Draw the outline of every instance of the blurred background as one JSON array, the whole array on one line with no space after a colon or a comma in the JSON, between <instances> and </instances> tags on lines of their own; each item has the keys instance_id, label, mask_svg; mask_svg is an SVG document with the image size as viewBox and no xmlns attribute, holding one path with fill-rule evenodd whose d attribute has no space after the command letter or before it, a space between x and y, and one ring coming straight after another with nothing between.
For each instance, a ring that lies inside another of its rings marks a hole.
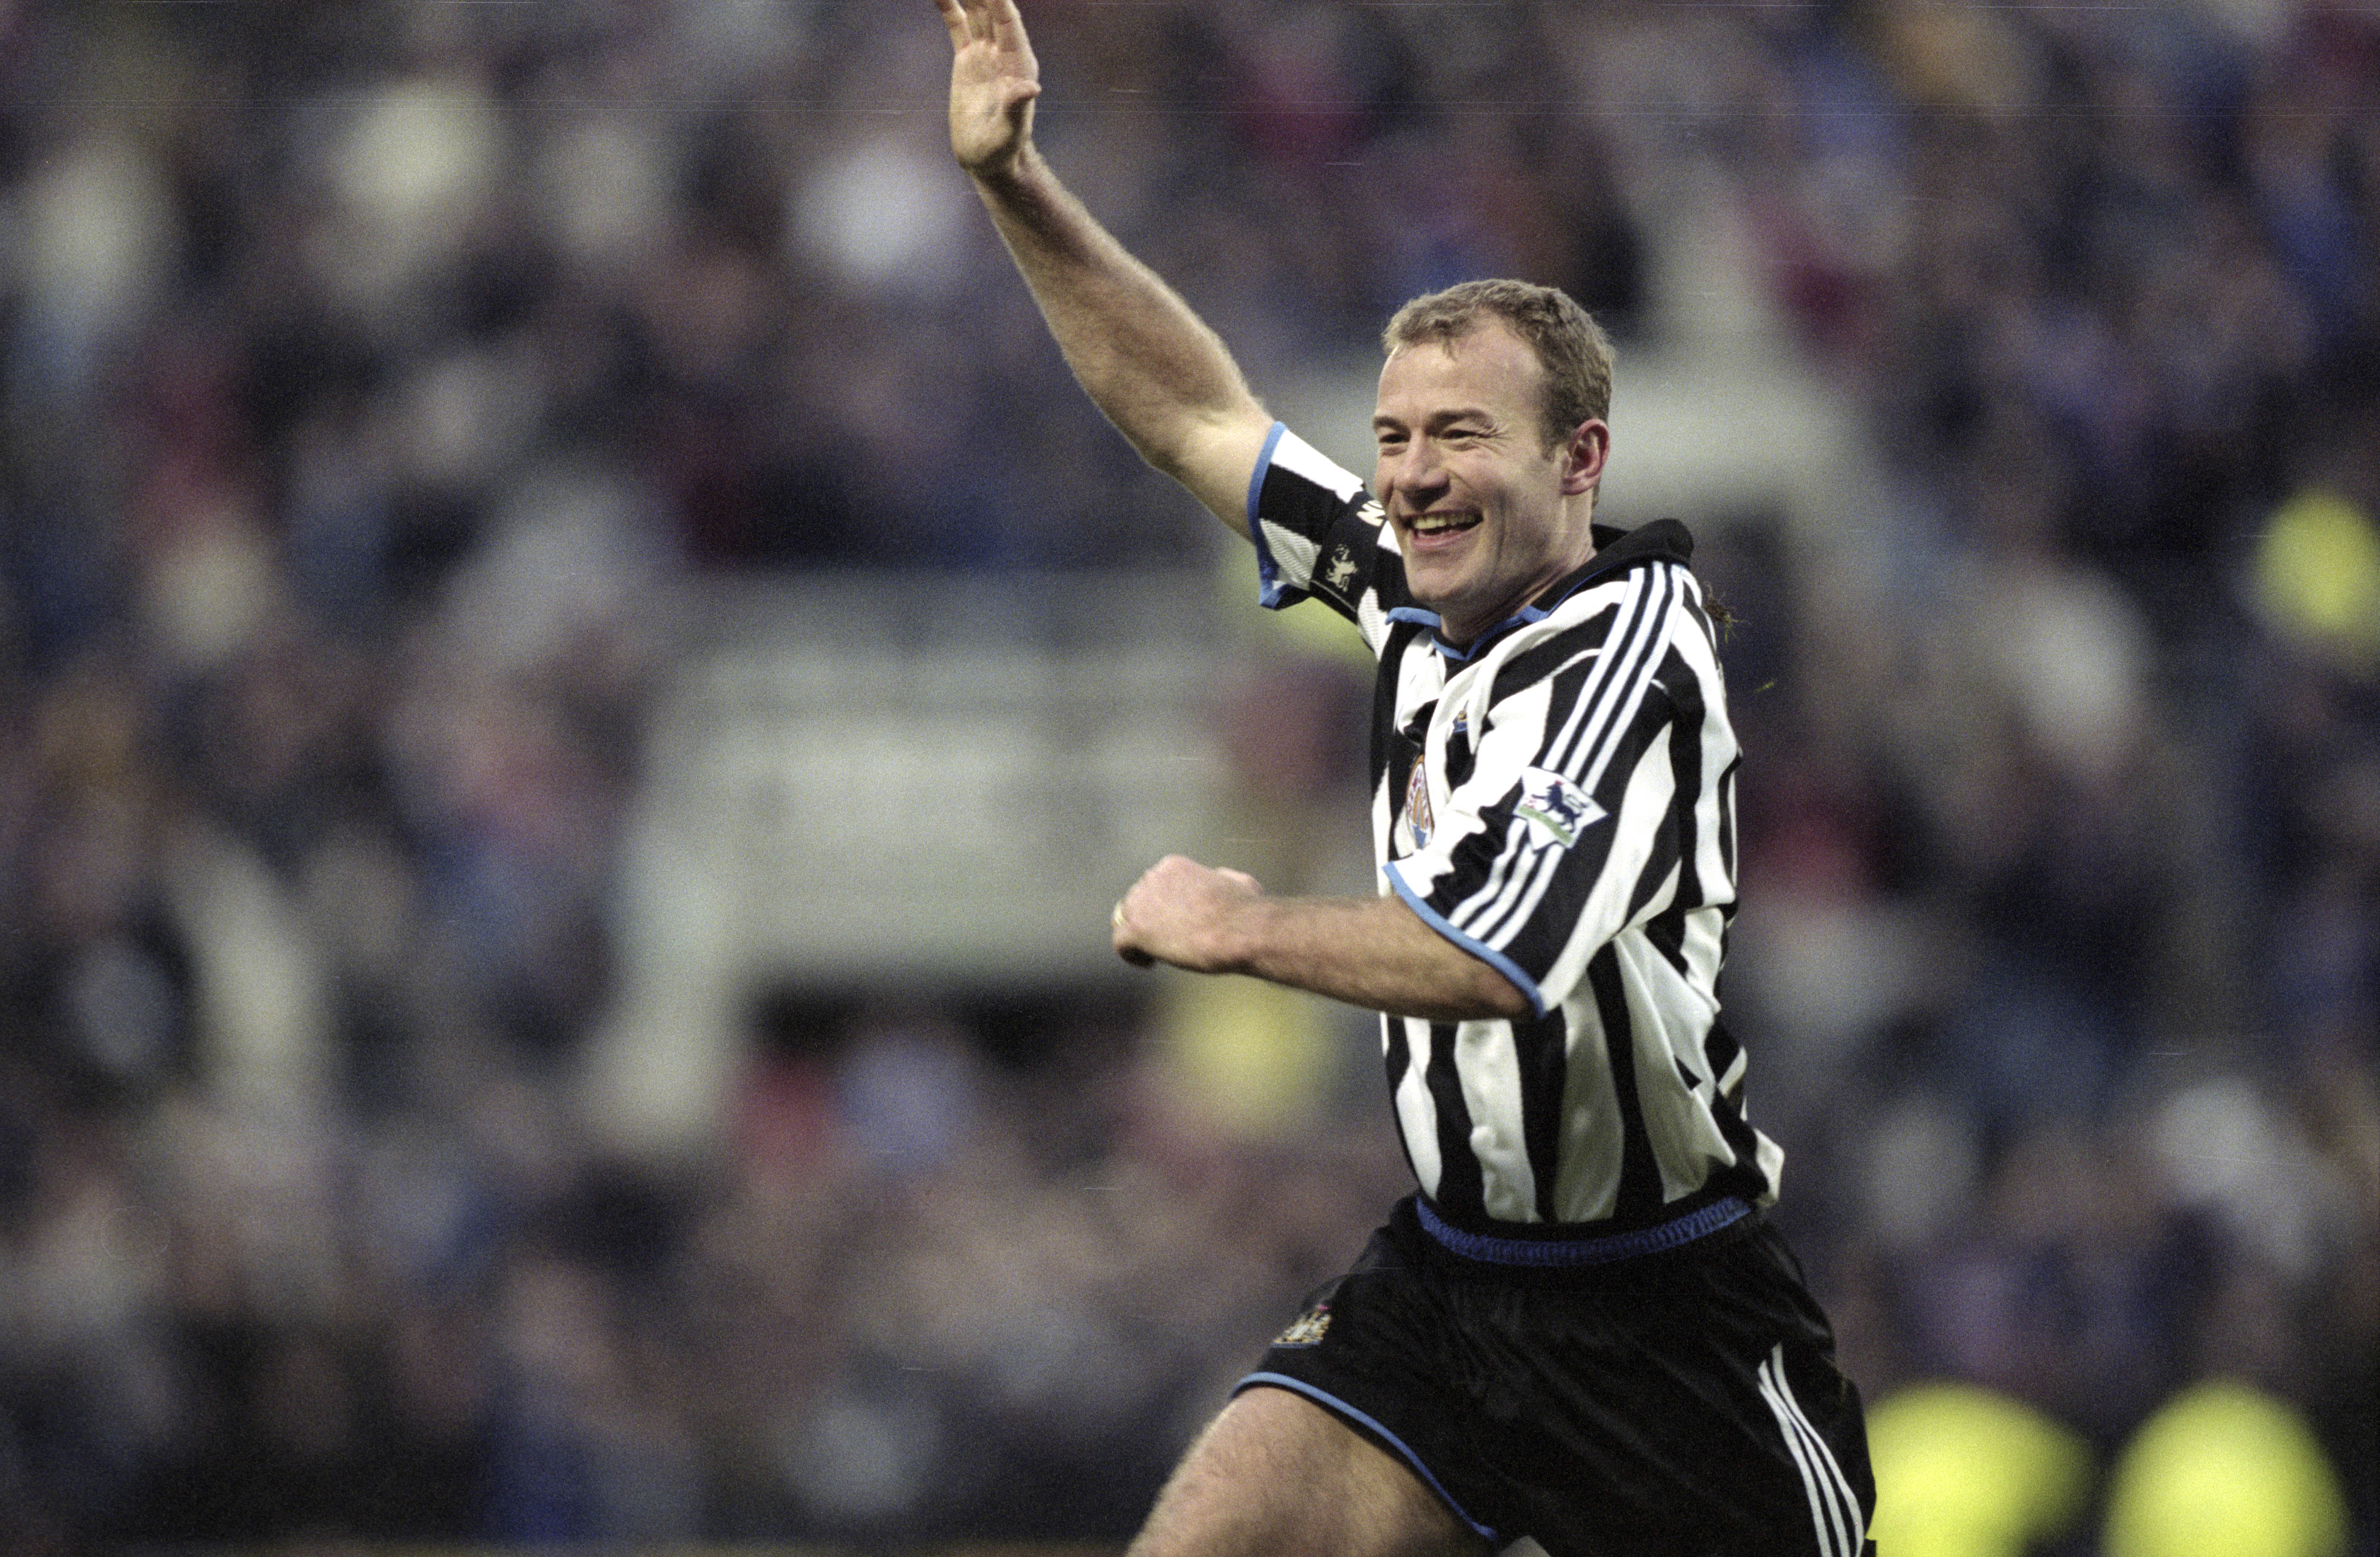
<instances>
[{"instance_id":1,"label":"blurred background","mask_svg":"<svg viewBox=\"0 0 2380 1557\"><path fill-rule=\"evenodd\" d=\"M926 0L0 0L0 1547L11 1552L591 1541L615 1548L1120 1541L1228 1384L1403 1189L1369 1019L1247 983L1132 974L1105 952L1107 905L1163 851L1245 866L1278 890L1365 891L1362 651L1335 621L1260 614L1245 553L1135 458L1075 391L943 142L947 38ZM2380 1500L2380 12L2280 0L2149 3L1037 0L1044 145L1091 206L1216 323L1280 414L1362 471L1379 322L1407 295L1480 274L1563 285L1621 344L1608 518L1685 517L1737 622L1725 650L1742 741L1742 892L1728 987L1758 1122L1788 1150L1784 1222L1873 1406L1888 1553L2371 1553Z\"/></svg>"}]
</instances>

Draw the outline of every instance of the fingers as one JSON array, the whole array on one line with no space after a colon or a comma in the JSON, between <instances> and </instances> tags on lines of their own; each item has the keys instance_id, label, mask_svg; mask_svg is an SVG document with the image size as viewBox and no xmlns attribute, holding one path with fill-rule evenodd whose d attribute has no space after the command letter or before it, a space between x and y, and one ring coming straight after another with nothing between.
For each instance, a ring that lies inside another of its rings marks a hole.
<instances>
[{"instance_id":1,"label":"fingers","mask_svg":"<svg viewBox=\"0 0 2380 1557\"><path fill-rule=\"evenodd\" d=\"M1161 962L1197 971L1223 971L1225 950L1215 935L1262 890L1253 876L1234 869L1212 869L1183 856L1168 856L1148 869L1111 911L1111 946L1125 960L1142 967Z\"/></svg>"},{"instance_id":2,"label":"fingers","mask_svg":"<svg viewBox=\"0 0 2380 1557\"><path fill-rule=\"evenodd\" d=\"M1158 959L1144 943L1144 931L1132 910L1135 898L1143 898L1151 879L1160 868L1152 868L1113 906L1111 918L1112 949L1131 966L1145 968L1154 967Z\"/></svg>"},{"instance_id":3,"label":"fingers","mask_svg":"<svg viewBox=\"0 0 2380 1557\"><path fill-rule=\"evenodd\" d=\"M1023 18L1014 0L934 0L956 47L963 47L971 43L982 41L995 42L1004 47L1014 47L1024 41Z\"/></svg>"},{"instance_id":4,"label":"fingers","mask_svg":"<svg viewBox=\"0 0 2380 1557\"><path fill-rule=\"evenodd\" d=\"M934 0L951 35L954 50L964 48L974 43L992 40L997 30L997 20L988 15L983 0Z\"/></svg>"},{"instance_id":5,"label":"fingers","mask_svg":"<svg viewBox=\"0 0 2380 1557\"><path fill-rule=\"evenodd\" d=\"M1132 941L1133 932L1126 914L1124 902L1120 900L1111 910L1111 946L1123 960L1135 967L1145 968L1154 967L1156 959Z\"/></svg>"},{"instance_id":6,"label":"fingers","mask_svg":"<svg viewBox=\"0 0 2380 1557\"><path fill-rule=\"evenodd\" d=\"M1031 136L1031 105L1040 93L1037 66L1014 0L935 0L951 37L953 52L949 108L953 152L963 167L980 177L1010 168Z\"/></svg>"}]
</instances>

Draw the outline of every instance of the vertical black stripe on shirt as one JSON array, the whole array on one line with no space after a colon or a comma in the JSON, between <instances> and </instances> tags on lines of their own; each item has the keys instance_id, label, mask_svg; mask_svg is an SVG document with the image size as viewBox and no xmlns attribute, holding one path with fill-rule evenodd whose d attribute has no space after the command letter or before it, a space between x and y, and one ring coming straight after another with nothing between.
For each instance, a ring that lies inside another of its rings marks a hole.
<instances>
[{"instance_id":1,"label":"vertical black stripe on shirt","mask_svg":"<svg viewBox=\"0 0 2380 1557\"><path fill-rule=\"evenodd\" d=\"M1627 592L1620 602L1599 654L1592 661L1591 694L1576 702L1560 728L1550 731L1542 765L1567 774L1593 791L1587 776L1597 766L1597 754L1610 743L1613 723L1665 640L1662 618L1668 602L1667 578L1656 567L1629 579Z\"/></svg>"},{"instance_id":2,"label":"vertical black stripe on shirt","mask_svg":"<svg viewBox=\"0 0 2380 1557\"><path fill-rule=\"evenodd\" d=\"M1679 899L1668 909L1646 922L1644 928L1646 940L1681 978L1691 983L1694 977L1683 952L1683 939L1688 918L1694 906L1684 902L1682 888Z\"/></svg>"},{"instance_id":3,"label":"vertical black stripe on shirt","mask_svg":"<svg viewBox=\"0 0 2380 1557\"><path fill-rule=\"evenodd\" d=\"M1721 857L1731 885L1738 878L1736 797L1736 776L1743 762L1740 751L1719 777L1716 785L1719 813L1719 842Z\"/></svg>"},{"instance_id":4,"label":"vertical black stripe on shirt","mask_svg":"<svg viewBox=\"0 0 2380 1557\"><path fill-rule=\"evenodd\" d=\"M1743 1088L1741 1078L1732 1088L1716 1093L1711 1109L1712 1118L1733 1154L1735 1168L1748 1175L1755 1196L1773 1189L1760 1178L1756 1134L1749 1124L1742 1106ZM1705 1059L1713 1065L1712 1075L1715 1080L1726 1075L1726 1067L1733 1064L1742 1049L1721 1021L1715 1020L1704 1044Z\"/></svg>"},{"instance_id":5,"label":"vertical black stripe on shirt","mask_svg":"<svg viewBox=\"0 0 2380 1557\"><path fill-rule=\"evenodd\" d=\"M1700 794L1698 775L1691 782L1675 774L1677 737L1673 730L1670 742L1674 785L1672 798L1647 841L1645 863L1631 889L1624 922L1632 922L1659 891L1681 862L1681 818L1688 817ZM1637 770L1652 760L1651 747L1673 720L1667 699L1648 694L1641 702L1622 748L1629 769L1608 782L1611 798L1602 803L1618 814ZM1686 902L1682 882L1674 902Z\"/></svg>"},{"instance_id":6,"label":"vertical black stripe on shirt","mask_svg":"<svg viewBox=\"0 0 2380 1557\"><path fill-rule=\"evenodd\" d=\"M1474 1122L1463 1091L1455 1052L1458 1028L1452 1024L1432 1024L1429 1057L1424 1077L1434 1104L1440 1164L1439 1183L1432 1201L1456 1225L1476 1225L1488 1220L1484 1194L1484 1174L1471 1138Z\"/></svg>"},{"instance_id":7,"label":"vertical black stripe on shirt","mask_svg":"<svg viewBox=\"0 0 2380 1557\"><path fill-rule=\"evenodd\" d=\"M1599 772L1621 765L1643 729L1639 717L1647 692L1658 688L1658 667L1672 652L1670 606L1676 589L1671 570L1658 567L1645 575L1645 609L1641 631L1632 632L1626 645L1625 681L1603 687L1589 722L1592 726L1563 762L1552 764L1574 774L1591 792L1596 786L1590 780ZM1619 723L1623 714L1630 720L1625 727Z\"/></svg>"},{"instance_id":8,"label":"vertical black stripe on shirt","mask_svg":"<svg viewBox=\"0 0 2380 1557\"><path fill-rule=\"evenodd\" d=\"M1418 751L1399 752L1397 746L1398 726L1396 705L1401 691L1402 661L1415 639L1429 629L1411 622L1395 622L1389 626L1380 655L1381 673L1376 676L1371 730L1370 770L1377 785L1387 790L1392 817L1402 804L1412 760L1418 760Z\"/></svg>"},{"instance_id":9,"label":"vertical black stripe on shirt","mask_svg":"<svg viewBox=\"0 0 2380 1557\"><path fill-rule=\"evenodd\" d=\"M1631 892L1626 917L1627 922L1633 922L1645 906L1657 895L1670 874L1680 865L1680 845L1677 828L1665 825L1656 830L1650 838L1645 864ZM1683 902L1682 892L1675 901Z\"/></svg>"},{"instance_id":10,"label":"vertical black stripe on shirt","mask_svg":"<svg viewBox=\"0 0 2380 1557\"><path fill-rule=\"evenodd\" d=\"M1411 1066L1411 1050L1406 1032L1406 1018L1384 1014L1380 1017L1384 1038L1384 1064L1393 1122L1396 1125L1396 1134L1409 1170L1418 1181L1419 1172L1413 1159L1411 1145L1402 1121L1393 1117L1401 1085Z\"/></svg>"},{"instance_id":11,"label":"vertical black stripe on shirt","mask_svg":"<svg viewBox=\"0 0 2380 1557\"><path fill-rule=\"evenodd\" d=\"M1523 1140L1535 1187L1536 1212L1542 1222L1560 1222L1557 1199L1561 1130L1568 1065L1566 1016L1558 1007L1540 1017L1512 1022L1516 1068L1519 1073Z\"/></svg>"},{"instance_id":12,"label":"vertical black stripe on shirt","mask_svg":"<svg viewBox=\"0 0 2380 1557\"><path fill-rule=\"evenodd\" d=\"M1704 735L1706 714L1703 683L1687 663L1673 650L1658 679L1671 715L1670 750L1675 794L1682 799L1670 809L1677 823L1677 845L1680 866L1678 902L1698 905L1705 900L1699 872L1699 810L1705 791Z\"/></svg>"},{"instance_id":13,"label":"vertical black stripe on shirt","mask_svg":"<svg viewBox=\"0 0 2380 1557\"><path fill-rule=\"evenodd\" d=\"M1701 628L1705 640L1710 647L1714 660L1718 659L1720 648L1720 637L1717 626L1706 610L1704 592L1698 583L1682 591L1681 600L1683 608Z\"/></svg>"},{"instance_id":14,"label":"vertical black stripe on shirt","mask_svg":"<svg viewBox=\"0 0 2380 1557\"><path fill-rule=\"evenodd\" d=\"M1608 942L1588 962L1586 974L1603 1029L1607 1060L1610 1068L1621 1130L1621 1163L1612 1216L1622 1223L1649 1222L1663 1204L1660 1178L1652 1150L1636 1080L1633 1021L1628 1011L1614 949Z\"/></svg>"},{"instance_id":15,"label":"vertical black stripe on shirt","mask_svg":"<svg viewBox=\"0 0 2380 1557\"><path fill-rule=\"evenodd\" d=\"M1731 1085L1723 1085L1729 1071L1742 1052L1741 1044L1735 1040L1722 1019L1714 1019L1703 1040L1703 1053L1711 1078L1719 1097L1732 1103L1740 1099L1742 1089L1741 1079Z\"/></svg>"},{"instance_id":16,"label":"vertical black stripe on shirt","mask_svg":"<svg viewBox=\"0 0 2380 1557\"><path fill-rule=\"evenodd\" d=\"M1668 815L1671 823L1656 847L1656 865L1665 844L1678 869L1678 882L1671 907L1646 926L1647 938L1684 979L1694 980L1682 946L1688 911L1705 903L1699 871L1699 813L1703 789L1703 730L1705 712L1701 684L1690 666L1673 651L1661 669L1659 684L1671 712L1670 756L1674 796L1692 798L1671 804ZM1647 870L1656 891L1661 877Z\"/></svg>"}]
</instances>

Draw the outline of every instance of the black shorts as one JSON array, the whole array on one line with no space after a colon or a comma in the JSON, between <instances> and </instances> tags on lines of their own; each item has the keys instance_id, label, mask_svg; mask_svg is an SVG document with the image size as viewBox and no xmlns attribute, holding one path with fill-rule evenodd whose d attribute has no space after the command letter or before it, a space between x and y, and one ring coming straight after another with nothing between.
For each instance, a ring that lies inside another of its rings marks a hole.
<instances>
[{"instance_id":1,"label":"black shorts","mask_svg":"<svg viewBox=\"0 0 2380 1557\"><path fill-rule=\"evenodd\" d=\"M1402 1460L1483 1539L1500 1547L1527 1535L1554 1557L1742 1557L1775 1553L1860 1557L1875 1496L1857 1390L1835 1367L1831 1333L1782 1237L1756 1214L1665 1251L1566 1269L1526 1268L1457 1256L1424 1229L1411 1198L1400 1203L1354 1269L1318 1290L1241 1387L1283 1387L1316 1401Z\"/></svg>"}]
</instances>

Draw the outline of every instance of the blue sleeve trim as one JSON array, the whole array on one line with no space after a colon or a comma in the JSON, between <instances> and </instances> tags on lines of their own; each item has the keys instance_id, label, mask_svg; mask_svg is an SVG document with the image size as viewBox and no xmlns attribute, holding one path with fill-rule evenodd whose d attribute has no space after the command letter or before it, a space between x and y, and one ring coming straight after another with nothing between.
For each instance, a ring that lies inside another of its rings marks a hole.
<instances>
[{"instance_id":1,"label":"blue sleeve trim","mask_svg":"<svg viewBox=\"0 0 2380 1557\"><path fill-rule=\"evenodd\" d=\"M1384 868L1395 894L1428 926L1455 945L1489 965L1507 979L1528 1000L1536 1015L1543 1017L1549 1008L1537 983L1518 967L1510 957L1457 930L1406 883L1392 862Z\"/></svg>"},{"instance_id":2,"label":"blue sleeve trim","mask_svg":"<svg viewBox=\"0 0 2380 1557\"><path fill-rule=\"evenodd\" d=\"M1475 1518L1458 1503L1410 1446L1374 1417L1319 1388L1287 1375L1259 1370L1242 1379L1232 1391L1235 1395L1252 1386L1269 1386L1284 1389L1303 1396L1348 1421L1358 1424L1399 1454L1413 1471L1456 1516L1485 1539L1499 1546L1502 1544L1496 1531Z\"/></svg>"},{"instance_id":3,"label":"blue sleeve trim","mask_svg":"<svg viewBox=\"0 0 2380 1557\"><path fill-rule=\"evenodd\" d=\"M1256 550L1260 586L1259 602L1264 608L1279 610L1292 602L1290 592L1280 582L1278 566L1265 540L1258 513L1262 487L1280 439L1286 430L1284 424L1277 420L1272 423L1251 476L1245 503L1246 527Z\"/></svg>"}]
</instances>

